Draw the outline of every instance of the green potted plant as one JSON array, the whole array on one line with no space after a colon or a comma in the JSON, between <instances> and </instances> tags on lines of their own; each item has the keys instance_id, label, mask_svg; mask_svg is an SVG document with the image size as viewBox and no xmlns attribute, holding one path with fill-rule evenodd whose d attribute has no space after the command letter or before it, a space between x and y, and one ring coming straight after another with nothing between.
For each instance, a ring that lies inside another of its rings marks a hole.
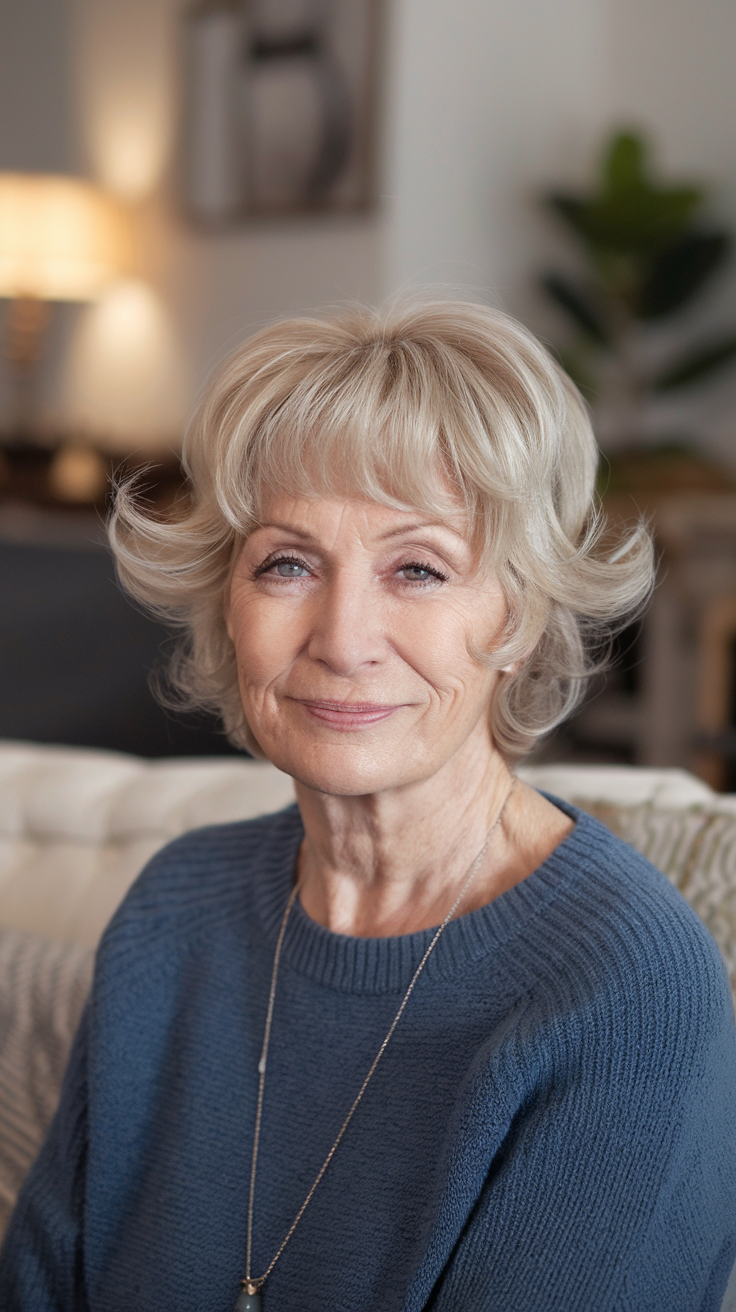
<instances>
[{"instance_id":1,"label":"green potted plant","mask_svg":"<svg viewBox=\"0 0 736 1312\"><path fill-rule=\"evenodd\" d=\"M570 334L560 350L561 361L598 411L604 443L613 453L652 446L651 435L645 436L645 415L652 400L692 387L736 361L736 328L706 337L689 332L686 311L694 305L730 259L731 235L702 218L707 192L694 184L661 182L653 172L645 139L631 131L616 133L605 145L595 185L583 193L552 191L543 198L545 206L558 217L575 240L579 261L578 273L548 272L541 280L544 291L565 315ZM680 346L658 350L675 327ZM674 457L673 447L660 442L660 455Z\"/></svg>"}]
</instances>

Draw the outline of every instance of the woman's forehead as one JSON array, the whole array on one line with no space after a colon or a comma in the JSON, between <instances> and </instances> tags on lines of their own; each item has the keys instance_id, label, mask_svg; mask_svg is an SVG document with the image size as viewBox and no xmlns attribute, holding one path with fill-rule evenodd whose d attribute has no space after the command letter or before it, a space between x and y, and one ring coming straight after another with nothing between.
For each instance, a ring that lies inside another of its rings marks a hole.
<instances>
[{"instance_id":1,"label":"woman's forehead","mask_svg":"<svg viewBox=\"0 0 736 1312\"><path fill-rule=\"evenodd\" d=\"M312 536L317 528L336 527L340 524L350 525L368 532L375 539L388 541L414 531L434 529L467 539L469 535L468 515L462 503L456 498L448 497L445 506L419 506L380 501L357 494L338 496L273 491L261 501L257 526L279 528L305 536Z\"/></svg>"}]
</instances>

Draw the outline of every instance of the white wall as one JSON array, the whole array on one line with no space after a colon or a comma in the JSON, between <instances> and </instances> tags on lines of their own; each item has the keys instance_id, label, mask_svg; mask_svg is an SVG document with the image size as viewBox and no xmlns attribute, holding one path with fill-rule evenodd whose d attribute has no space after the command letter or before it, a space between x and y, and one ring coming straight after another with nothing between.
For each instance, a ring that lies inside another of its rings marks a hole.
<instances>
[{"instance_id":1,"label":"white wall","mask_svg":"<svg viewBox=\"0 0 736 1312\"><path fill-rule=\"evenodd\" d=\"M607 80L603 92L604 105L609 116L651 124L662 146L664 162L670 167L710 177L727 186L731 199L736 199L736 144L734 138L736 100L734 57L736 50L736 4L729 0L608 0L606 15Z\"/></svg>"},{"instance_id":2,"label":"white wall","mask_svg":"<svg viewBox=\"0 0 736 1312\"><path fill-rule=\"evenodd\" d=\"M70 13L67 5L56 0L4 0L0 9L0 170L71 171L79 164L71 80L71 50Z\"/></svg>"},{"instance_id":3,"label":"white wall","mask_svg":"<svg viewBox=\"0 0 736 1312\"><path fill-rule=\"evenodd\" d=\"M575 172L588 148L591 130L595 130L601 77L603 16L601 0L500 0L396 0L391 47L391 101L389 117L393 127L388 151L384 283L387 292L405 284L449 283L470 288L518 313L530 309L529 283L532 269L549 239L534 198L545 183Z\"/></svg>"}]
</instances>

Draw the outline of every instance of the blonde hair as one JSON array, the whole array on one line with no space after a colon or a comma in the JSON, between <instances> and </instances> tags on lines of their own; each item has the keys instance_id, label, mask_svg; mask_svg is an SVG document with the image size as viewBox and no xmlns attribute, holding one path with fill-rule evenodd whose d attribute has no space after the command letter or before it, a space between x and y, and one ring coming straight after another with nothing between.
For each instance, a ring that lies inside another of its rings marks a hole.
<instances>
[{"instance_id":1,"label":"blonde hair","mask_svg":"<svg viewBox=\"0 0 736 1312\"><path fill-rule=\"evenodd\" d=\"M264 494L283 491L311 496L348 494L395 506L427 509L440 515L448 509L448 483L464 505L478 548L498 572L507 602L507 624L499 646L477 656L498 668L519 663L499 680L490 710L493 740L506 757L517 758L575 709L589 676L605 664L605 638L642 607L652 587L652 542L641 524L613 548L603 546L604 522L595 500L596 446L585 406L576 388L532 335L505 314L477 305L445 301L394 306L384 313L355 308L331 319L297 319L276 323L245 342L216 374L191 422L183 450L189 493L179 512L163 521L142 510L131 483L119 487L109 530L121 580L137 599L185 632L169 676L179 704L218 711L233 743L260 751L243 716L234 655L225 622L226 592L235 551L259 521Z\"/></svg>"}]
</instances>

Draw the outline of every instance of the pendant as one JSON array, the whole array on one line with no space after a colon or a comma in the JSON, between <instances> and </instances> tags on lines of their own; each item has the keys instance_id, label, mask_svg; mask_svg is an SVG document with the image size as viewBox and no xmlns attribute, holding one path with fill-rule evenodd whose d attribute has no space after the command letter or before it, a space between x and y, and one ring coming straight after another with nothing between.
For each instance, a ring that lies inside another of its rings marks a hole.
<instances>
[{"instance_id":1,"label":"pendant","mask_svg":"<svg viewBox=\"0 0 736 1312\"><path fill-rule=\"evenodd\" d=\"M235 1305L234 1312L262 1312L262 1300L261 1295L256 1286L247 1282L243 1282L243 1287Z\"/></svg>"}]
</instances>

